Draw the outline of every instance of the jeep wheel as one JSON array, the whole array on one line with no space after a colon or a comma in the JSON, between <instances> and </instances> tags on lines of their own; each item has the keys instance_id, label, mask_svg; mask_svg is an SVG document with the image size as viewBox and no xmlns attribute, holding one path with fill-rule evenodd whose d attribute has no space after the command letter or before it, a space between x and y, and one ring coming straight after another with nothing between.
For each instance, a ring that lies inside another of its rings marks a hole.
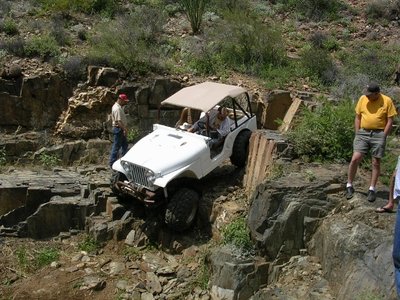
<instances>
[{"instance_id":1,"label":"jeep wheel","mask_svg":"<svg viewBox=\"0 0 400 300\"><path fill-rule=\"evenodd\" d=\"M181 188L174 193L169 202L165 214L165 222L169 228L175 231L183 231L189 228L192 224L195 218L198 208L199 198L199 194L195 190L188 188Z\"/></svg>"},{"instance_id":2,"label":"jeep wheel","mask_svg":"<svg viewBox=\"0 0 400 300\"><path fill-rule=\"evenodd\" d=\"M116 185L116 184L118 181L122 181L127 180L126 176L123 173L119 172L113 172L113 173L111 177L111 189L113 193L117 196L120 196L121 192L120 191Z\"/></svg>"},{"instance_id":3,"label":"jeep wheel","mask_svg":"<svg viewBox=\"0 0 400 300\"><path fill-rule=\"evenodd\" d=\"M238 167L242 167L245 166L247 159L248 155L249 141L251 135L251 131L247 130L243 131L241 131L237 136L234 143L232 150L232 154L230 158L232 164L233 164Z\"/></svg>"}]
</instances>

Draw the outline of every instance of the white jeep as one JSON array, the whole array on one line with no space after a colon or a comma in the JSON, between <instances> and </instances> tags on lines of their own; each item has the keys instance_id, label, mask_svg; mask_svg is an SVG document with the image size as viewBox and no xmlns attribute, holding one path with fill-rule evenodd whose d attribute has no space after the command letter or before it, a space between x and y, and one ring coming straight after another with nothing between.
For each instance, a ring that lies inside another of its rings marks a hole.
<instances>
[{"instance_id":1,"label":"white jeep","mask_svg":"<svg viewBox=\"0 0 400 300\"><path fill-rule=\"evenodd\" d=\"M204 135L187 131L181 127L170 127L158 124L153 124L153 131L139 141L129 150L127 154L115 162L112 167L114 171L111 183L113 192L119 197L130 197L143 203L147 206L165 205L165 223L173 230L182 231L190 227L195 219L201 197L198 181L219 166L228 158L238 167L243 167L247 161L249 141L252 132L256 130L256 118L251 109L249 94L242 87L211 82L205 82L200 84L184 88L162 102L161 105L166 107L175 106L200 111L205 113L219 105L228 108L230 125L231 129L218 149L210 149L210 143L212 139L208 130L203 131ZM210 128L207 123L205 129Z\"/></svg>"}]
</instances>

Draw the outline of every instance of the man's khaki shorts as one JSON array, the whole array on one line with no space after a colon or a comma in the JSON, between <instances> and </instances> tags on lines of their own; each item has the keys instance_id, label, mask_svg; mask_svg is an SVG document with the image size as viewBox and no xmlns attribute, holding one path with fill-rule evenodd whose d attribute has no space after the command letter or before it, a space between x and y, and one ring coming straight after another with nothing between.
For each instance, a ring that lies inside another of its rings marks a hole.
<instances>
[{"instance_id":1,"label":"man's khaki shorts","mask_svg":"<svg viewBox=\"0 0 400 300\"><path fill-rule=\"evenodd\" d=\"M386 138L383 130L372 130L360 129L355 136L353 144L353 148L354 152L358 152L366 154L371 150L372 157L378 158L382 158L384 155L386 142Z\"/></svg>"}]
</instances>

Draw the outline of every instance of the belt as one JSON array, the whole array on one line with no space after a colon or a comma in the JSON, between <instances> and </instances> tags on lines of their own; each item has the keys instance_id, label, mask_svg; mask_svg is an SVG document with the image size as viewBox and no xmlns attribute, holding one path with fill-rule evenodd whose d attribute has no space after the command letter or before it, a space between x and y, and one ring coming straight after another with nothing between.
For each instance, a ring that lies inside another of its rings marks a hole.
<instances>
[{"instance_id":1,"label":"belt","mask_svg":"<svg viewBox=\"0 0 400 300\"><path fill-rule=\"evenodd\" d=\"M370 132L368 133L373 132L381 132L385 131L382 129L370 129L362 128L360 129L366 132Z\"/></svg>"}]
</instances>

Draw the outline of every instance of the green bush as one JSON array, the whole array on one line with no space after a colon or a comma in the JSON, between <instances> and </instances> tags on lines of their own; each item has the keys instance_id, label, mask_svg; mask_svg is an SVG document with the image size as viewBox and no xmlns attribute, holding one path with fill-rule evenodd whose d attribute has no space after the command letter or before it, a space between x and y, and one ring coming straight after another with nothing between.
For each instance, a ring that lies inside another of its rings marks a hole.
<instances>
[{"instance_id":1,"label":"green bush","mask_svg":"<svg viewBox=\"0 0 400 300\"><path fill-rule=\"evenodd\" d=\"M128 130L127 139L129 143L134 143L138 140L140 136L140 132L138 128L131 128Z\"/></svg>"},{"instance_id":2,"label":"green bush","mask_svg":"<svg viewBox=\"0 0 400 300\"><path fill-rule=\"evenodd\" d=\"M12 54L16 56L23 57L25 56L25 47L26 43L22 38L18 37L17 38L13 38L9 40L4 41L0 41L0 50L4 50L8 52L6 53Z\"/></svg>"},{"instance_id":3,"label":"green bush","mask_svg":"<svg viewBox=\"0 0 400 300\"><path fill-rule=\"evenodd\" d=\"M278 25L265 24L253 16L240 14L235 14L227 20L229 24L221 24L222 26L216 29L218 33L215 40L219 47L222 61L234 69L256 75L261 73L263 69L270 65L277 66L282 65L285 60L285 54L283 40Z\"/></svg>"},{"instance_id":4,"label":"green bush","mask_svg":"<svg viewBox=\"0 0 400 300\"><path fill-rule=\"evenodd\" d=\"M28 251L27 251L26 247L22 246L21 246L17 248L15 252L17 260L19 267L23 269L24 270L28 269L29 265Z\"/></svg>"},{"instance_id":5,"label":"green bush","mask_svg":"<svg viewBox=\"0 0 400 300\"><path fill-rule=\"evenodd\" d=\"M48 167L53 167L60 163L61 160L57 157L58 156L54 154L50 154L43 152L39 155L39 160L43 166Z\"/></svg>"},{"instance_id":6,"label":"green bush","mask_svg":"<svg viewBox=\"0 0 400 300\"><path fill-rule=\"evenodd\" d=\"M77 11L87 13L99 13L106 16L113 16L118 7L117 0L36 0L41 6L43 10L53 12L60 12Z\"/></svg>"},{"instance_id":7,"label":"green bush","mask_svg":"<svg viewBox=\"0 0 400 300\"><path fill-rule=\"evenodd\" d=\"M318 161L337 161L350 160L352 153L352 147L354 136L354 117L355 115L353 103L350 101L342 101L336 105L325 100L314 112L306 108L302 110L301 117L296 121L293 129L287 134L289 141L293 144L294 150L300 157L306 157L311 160Z\"/></svg>"},{"instance_id":8,"label":"green bush","mask_svg":"<svg viewBox=\"0 0 400 300\"><path fill-rule=\"evenodd\" d=\"M239 217L227 225L225 227L222 231L223 243L233 245L240 249L245 250L251 250L253 246L250 237L250 233L248 228L244 217Z\"/></svg>"},{"instance_id":9,"label":"green bush","mask_svg":"<svg viewBox=\"0 0 400 300\"><path fill-rule=\"evenodd\" d=\"M128 72L133 71L144 74L149 71L161 68L165 59L162 52L164 42L160 38L164 20L162 12L158 9L149 7L140 7L130 15L117 18L116 20L104 22L96 29L97 34L90 40L91 47L89 53L89 60L103 59L106 58L112 66Z\"/></svg>"},{"instance_id":10,"label":"green bush","mask_svg":"<svg viewBox=\"0 0 400 300\"><path fill-rule=\"evenodd\" d=\"M195 71L205 74L214 74L221 73L233 70L249 74L262 76L268 68L279 67L286 63L286 57L281 34L278 26L272 26L263 23L249 15L239 14L234 13L222 20L206 32L202 40L198 39L192 40L192 44L187 45L187 55L183 57Z\"/></svg>"},{"instance_id":11,"label":"green bush","mask_svg":"<svg viewBox=\"0 0 400 300\"><path fill-rule=\"evenodd\" d=\"M62 62L62 65L67 78L74 80L79 80L84 78L84 76L86 69L86 65L82 57L78 56L72 56Z\"/></svg>"},{"instance_id":12,"label":"green bush","mask_svg":"<svg viewBox=\"0 0 400 300\"><path fill-rule=\"evenodd\" d=\"M53 20L50 34L56 41L59 46L63 46L68 45L70 44L70 40L67 32L64 27L65 25L63 18L58 15L59 16L54 17Z\"/></svg>"},{"instance_id":13,"label":"green bush","mask_svg":"<svg viewBox=\"0 0 400 300\"><path fill-rule=\"evenodd\" d=\"M322 20L326 19L331 20L339 18L339 13L347 7L339 0L279 0L276 2L283 5L283 10L288 11L293 10L297 13L306 18L310 18L314 20Z\"/></svg>"},{"instance_id":14,"label":"green bush","mask_svg":"<svg viewBox=\"0 0 400 300\"><path fill-rule=\"evenodd\" d=\"M90 254L95 254L101 247L101 245L95 240L91 237L89 236L85 236L84 240L78 244L79 251L80 250L84 251Z\"/></svg>"},{"instance_id":15,"label":"green bush","mask_svg":"<svg viewBox=\"0 0 400 300\"><path fill-rule=\"evenodd\" d=\"M370 80L378 82L382 85L387 84L392 84L392 77L399 61L398 54L400 47L395 45L385 45L380 42L361 42L361 43L354 45L351 50L345 50L338 52L338 57L342 62L343 67L341 72L345 78L350 78L350 77L363 75Z\"/></svg>"},{"instance_id":16,"label":"green bush","mask_svg":"<svg viewBox=\"0 0 400 300\"><path fill-rule=\"evenodd\" d=\"M197 34L200 30L203 15L205 11L206 5L211 1L209 0L178 0L181 5L191 25L192 30L193 34Z\"/></svg>"},{"instance_id":17,"label":"green bush","mask_svg":"<svg viewBox=\"0 0 400 300\"><path fill-rule=\"evenodd\" d=\"M0 30L8 35L14 35L18 34L18 30L17 25L14 21L14 20L10 18L6 18L5 20L1 22L0 26Z\"/></svg>"},{"instance_id":18,"label":"green bush","mask_svg":"<svg viewBox=\"0 0 400 300\"><path fill-rule=\"evenodd\" d=\"M59 47L55 38L49 35L45 35L41 36L36 36L27 41L26 45L25 46L25 51L26 55L31 56L38 56L44 58L55 57L59 55L60 53Z\"/></svg>"},{"instance_id":19,"label":"green bush","mask_svg":"<svg viewBox=\"0 0 400 300\"><path fill-rule=\"evenodd\" d=\"M370 21L385 20L392 21L398 19L400 14L400 0L375 0L367 3L365 7L365 13Z\"/></svg>"},{"instance_id":20,"label":"green bush","mask_svg":"<svg viewBox=\"0 0 400 300\"><path fill-rule=\"evenodd\" d=\"M59 250L55 248L51 247L45 247L36 252L34 258L34 266L38 269L39 269L47 265L48 265L59 258Z\"/></svg>"},{"instance_id":21,"label":"green bush","mask_svg":"<svg viewBox=\"0 0 400 300\"><path fill-rule=\"evenodd\" d=\"M337 41L332 37L322 32L316 32L311 35L310 39L311 45L312 43L313 48L325 49L329 51L339 50L339 45Z\"/></svg>"},{"instance_id":22,"label":"green bush","mask_svg":"<svg viewBox=\"0 0 400 300\"><path fill-rule=\"evenodd\" d=\"M332 84L336 79L338 71L330 54L328 50L321 48L311 47L305 49L302 54L302 59L301 59L303 67L307 70L310 77L315 77L320 80L323 84L328 85Z\"/></svg>"}]
</instances>

